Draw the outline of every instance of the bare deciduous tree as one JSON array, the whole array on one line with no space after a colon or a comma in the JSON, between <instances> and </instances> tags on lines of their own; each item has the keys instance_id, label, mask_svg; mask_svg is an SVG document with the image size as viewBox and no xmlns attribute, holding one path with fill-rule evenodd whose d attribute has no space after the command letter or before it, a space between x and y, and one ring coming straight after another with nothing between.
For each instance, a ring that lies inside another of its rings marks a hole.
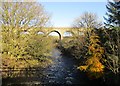
<instances>
[{"instance_id":1,"label":"bare deciduous tree","mask_svg":"<svg viewBox=\"0 0 120 86\"><path fill-rule=\"evenodd\" d=\"M102 22L98 21L98 18L96 14L88 12L84 12L81 16L76 19L75 20L73 26L73 27L78 28L100 28L102 26Z\"/></svg>"},{"instance_id":2,"label":"bare deciduous tree","mask_svg":"<svg viewBox=\"0 0 120 86\"><path fill-rule=\"evenodd\" d=\"M2 2L2 5L0 7L0 24L6 26L11 26L15 28L25 29L25 27L27 31L30 28L40 27L38 28L45 26L49 20L50 17L48 16L43 7L40 3L32 2Z\"/></svg>"}]
</instances>

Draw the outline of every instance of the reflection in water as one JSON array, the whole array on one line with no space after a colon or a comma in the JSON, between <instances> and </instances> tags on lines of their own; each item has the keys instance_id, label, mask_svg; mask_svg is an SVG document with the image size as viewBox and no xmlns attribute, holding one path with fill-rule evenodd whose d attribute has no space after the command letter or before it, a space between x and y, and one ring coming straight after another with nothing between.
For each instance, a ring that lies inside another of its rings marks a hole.
<instances>
[{"instance_id":1,"label":"reflection in water","mask_svg":"<svg viewBox=\"0 0 120 86\"><path fill-rule=\"evenodd\" d=\"M47 68L46 69L36 68L33 70L31 68L30 72L29 70L24 72L26 72L26 75L23 77L11 78L13 79L9 78L11 79L7 78L9 79L3 79L3 84L6 85L11 85L11 84L16 86L17 83L17 85L22 84L23 86L23 84L30 86L28 85L41 84L47 85L49 86L51 84L80 84L82 85L87 83L85 82L88 82L85 76L77 70L76 62L73 58L69 58L62 55L60 51L58 49L54 49L52 52L52 57L48 57L51 58L53 60L54 64L53 64ZM28 74L30 74L33 76L28 76Z\"/></svg>"}]
</instances>

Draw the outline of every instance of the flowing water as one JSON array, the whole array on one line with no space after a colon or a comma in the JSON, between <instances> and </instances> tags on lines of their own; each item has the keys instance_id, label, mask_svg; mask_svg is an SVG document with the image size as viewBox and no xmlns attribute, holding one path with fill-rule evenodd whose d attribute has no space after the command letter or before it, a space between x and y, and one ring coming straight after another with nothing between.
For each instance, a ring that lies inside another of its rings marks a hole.
<instances>
[{"instance_id":1,"label":"flowing water","mask_svg":"<svg viewBox=\"0 0 120 86\"><path fill-rule=\"evenodd\" d=\"M46 75L48 75L46 78L46 84L72 84L70 85L75 84L73 85L77 84L75 85L79 84L79 85L81 84L83 84L81 85L86 84L87 80L83 74L79 72L81 71L77 70L77 64L76 66L77 62L72 58L66 57L62 55L60 51L58 49L54 49L53 52L53 54L52 58L54 62L54 64L49 67L46 71Z\"/></svg>"},{"instance_id":2,"label":"flowing water","mask_svg":"<svg viewBox=\"0 0 120 86\"><path fill-rule=\"evenodd\" d=\"M30 73L31 73L35 76L31 77L22 77L10 79L9 78L4 80L3 78L3 85L14 85L16 86L17 83L17 86L22 84L22 86L27 86L25 85L29 86L33 85L33 86L37 84L38 85L43 84L41 85L48 86L60 85L64 86L65 84L70 85L78 85L78 86L82 85L86 85L90 84L87 82L89 82L85 75L78 70L77 69L77 61L76 61L72 58L67 57L61 54L61 53L58 49L54 49L52 52L52 56L48 58L51 58L52 59L54 64L51 65L47 68L43 70L39 69L31 71Z\"/></svg>"}]
</instances>

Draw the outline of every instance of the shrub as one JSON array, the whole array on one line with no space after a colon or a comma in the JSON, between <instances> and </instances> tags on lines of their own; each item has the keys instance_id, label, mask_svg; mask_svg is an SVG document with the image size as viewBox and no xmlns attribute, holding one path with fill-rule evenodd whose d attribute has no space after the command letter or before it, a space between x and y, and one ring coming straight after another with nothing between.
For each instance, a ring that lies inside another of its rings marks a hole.
<instances>
[{"instance_id":1,"label":"shrub","mask_svg":"<svg viewBox=\"0 0 120 86\"><path fill-rule=\"evenodd\" d=\"M79 58L84 57L85 53L86 55L87 49L87 45L86 47L87 42L86 41L86 37L82 36L77 36L79 37L67 38L62 40L62 44L61 49L63 54L71 56L77 59L81 59Z\"/></svg>"},{"instance_id":2,"label":"shrub","mask_svg":"<svg viewBox=\"0 0 120 86\"><path fill-rule=\"evenodd\" d=\"M102 58L103 53L104 55L104 49L105 48L101 47L99 39L99 36L95 33L93 32L91 36L90 37L90 44L88 48L88 52L90 53L88 59L86 61L84 66L80 66L77 68L83 71L87 72L88 76L93 79L96 78L98 78L102 76L103 75L104 67L104 66L100 61Z\"/></svg>"},{"instance_id":3,"label":"shrub","mask_svg":"<svg viewBox=\"0 0 120 86\"><path fill-rule=\"evenodd\" d=\"M9 27L4 27L2 30L2 41L0 41L2 45L2 47L1 54L3 63L2 64L2 68L3 70L1 71L7 70L9 72L10 70L21 69L29 68L38 66L39 67L48 67L46 66L52 63L50 59L46 59L46 57L50 56L51 51L52 47L52 40L50 38L46 37L43 38L43 36L35 34L23 34L19 33L18 35L18 31L17 29L15 33L14 30L17 28L9 28L9 30L10 31L6 31L8 28ZM3 74L2 74L3 76L5 75Z\"/></svg>"},{"instance_id":4,"label":"shrub","mask_svg":"<svg viewBox=\"0 0 120 86\"><path fill-rule=\"evenodd\" d=\"M100 39L105 50L105 56L103 62L107 70L108 70L114 73L115 74L119 73L120 63L120 27L113 27L115 28L107 29L100 29L99 28L98 33L100 37Z\"/></svg>"},{"instance_id":5,"label":"shrub","mask_svg":"<svg viewBox=\"0 0 120 86\"><path fill-rule=\"evenodd\" d=\"M28 48L25 50L29 53L28 54L36 58L37 57L38 58L43 57L50 56L50 53L52 49L53 45L51 39L46 37L42 37L39 35L35 36L32 36L28 41Z\"/></svg>"}]
</instances>

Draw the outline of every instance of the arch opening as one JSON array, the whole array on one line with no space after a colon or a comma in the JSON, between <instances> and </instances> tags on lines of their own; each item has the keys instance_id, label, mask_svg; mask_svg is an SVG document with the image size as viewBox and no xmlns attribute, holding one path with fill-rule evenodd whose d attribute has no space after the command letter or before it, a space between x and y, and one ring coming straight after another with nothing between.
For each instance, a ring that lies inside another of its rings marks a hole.
<instances>
[{"instance_id":1,"label":"arch opening","mask_svg":"<svg viewBox=\"0 0 120 86\"><path fill-rule=\"evenodd\" d=\"M59 36L59 39L60 41L62 37L59 31L54 30L50 32L46 35L49 36Z\"/></svg>"},{"instance_id":2,"label":"arch opening","mask_svg":"<svg viewBox=\"0 0 120 86\"><path fill-rule=\"evenodd\" d=\"M41 31L40 31L38 32L37 33L37 34L42 35L46 34L45 33Z\"/></svg>"},{"instance_id":3,"label":"arch opening","mask_svg":"<svg viewBox=\"0 0 120 86\"><path fill-rule=\"evenodd\" d=\"M71 37L75 34L71 31L65 31L63 35L63 37Z\"/></svg>"},{"instance_id":4,"label":"arch opening","mask_svg":"<svg viewBox=\"0 0 120 86\"><path fill-rule=\"evenodd\" d=\"M24 31L20 33L20 34L24 35L22 34L26 35L24 34L28 34L30 33L26 31Z\"/></svg>"}]
</instances>

